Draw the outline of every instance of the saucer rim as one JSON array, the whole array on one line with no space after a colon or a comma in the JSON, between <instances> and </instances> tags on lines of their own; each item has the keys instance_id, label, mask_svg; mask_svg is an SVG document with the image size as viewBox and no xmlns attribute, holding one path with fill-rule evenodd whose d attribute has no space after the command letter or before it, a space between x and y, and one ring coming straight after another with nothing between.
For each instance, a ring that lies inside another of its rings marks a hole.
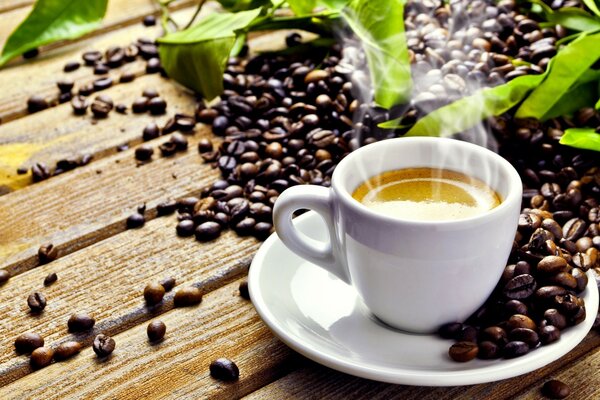
<instances>
[{"instance_id":1,"label":"saucer rim","mask_svg":"<svg viewBox=\"0 0 600 400\"><path fill-rule=\"evenodd\" d=\"M428 371L413 369L379 366L374 363L365 364L344 358L313 346L301 337L296 338L293 334L288 333L277 317L270 310L262 294L259 279L269 252L275 243L281 242L277 233L273 233L260 247L252 260L248 276L248 283L251 301L262 320L279 339L295 351L318 363L338 371L359 377L387 383L424 386L450 386L478 384L492 382L517 376L534 371L562 357L578 345L590 331L598 309L598 290L595 279L591 276L585 291L587 318L576 326L569 328L567 341L563 341L564 337L552 344L543 346L522 357L508 360L477 360L490 365L466 370L438 371ZM303 224L305 220L319 217L314 211L310 211L294 219L294 223ZM423 336L438 337L433 334Z\"/></svg>"}]
</instances>

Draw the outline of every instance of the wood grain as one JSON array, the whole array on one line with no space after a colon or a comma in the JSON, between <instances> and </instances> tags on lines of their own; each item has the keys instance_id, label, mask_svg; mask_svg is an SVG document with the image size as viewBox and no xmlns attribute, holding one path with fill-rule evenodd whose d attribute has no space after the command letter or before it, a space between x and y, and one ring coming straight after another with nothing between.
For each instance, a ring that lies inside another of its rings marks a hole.
<instances>
[{"instance_id":1,"label":"wood grain","mask_svg":"<svg viewBox=\"0 0 600 400\"><path fill-rule=\"evenodd\" d=\"M265 385L287 372L294 364L296 359L291 350L274 338L255 312L250 302L241 298L237 293L238 281L207 294L200 306L184 309L175 309L159 317L168 326L164 342L151 346L147 340L144 323L115 336L116 350L107 361L98 361L89 347L70 361L50 366L16 381L0 390L0 399L28 398L61 399L67 398L124 399L159 398L163 399L229 399L238 398ZM220 382L210 377L208 366L215 358L227 357L235 361L240 370L240 379L232 383Z\"/></svg>"},{"instance_id":2,"label":"wood grain","mask_svg":"<svg viewBox=\"0 0 600 400\"><path fill-rule=\"evenodd\" d=\"M425 387L394 385L354 377L319 365L308 360L304 367L299 369L246 397L247 400L263 400L280 398L293 399L341 399L345 398L360 399L421 399L425 400L452 399L511 399L520 392L536 384L539 380L552 375L564 365L572 366L580 364L579 359L585 359L586 355L593 354L598 357L598 346L600 346L600 335L592 331L583 342L565 356L543 368L521 376L492 383L468 386L444 387ZM589 391L588 386L593 387L597 391L600 386L600 373L585 373L586 379L581 382L580 388L573 390L582 392ZM577 399L586 397L572 397Z\"/></svg>"},{"instance_id":3,"label":"wood grain","mask_svg":"<svg viewBox=\"0 0 600 400\"><path fill-rule=\"evenodd\" d=\"M8 11L23 7L29 6L33 4L34 0L1 0L0 3L0 13L4 13Z\"/></svg>"},{"instance_id":4,"label":"wood grain","mask_svg":"<svg viewBox=\"0 0 600 400\"><path fill-rule=\"evenodd\" d=\"M15 356L13 343L16 336L27 331L34 331L43 336L47 343L59 343L73 337L89 345L95 334L103 332L112 336L173 308L172 298L175 291L168 293L162 303L154 307L146 307L142 294L145 285L168 276L174 276L178 282L175 289L192 284L207 292L215 289L246 273L251 258L258 245L257 240L250 238L241 238L230 231L211 243L199 243L193 238L180 238L175 234L176 216L154 219L141 229L128 230L87 248L13 278L0 289L0 385L10 382L30 372L27 356ZM92 333L72 335L67 332L66 321L73 312L87 312L98 321ZM32 315L28 310L26 299L28 294L38 290L45 294L48 304L40 315ZM43 279L51 272L58 274L58 281L48 287L43 286Z\"/></svg>"},{"instance_id":5,"label":"wood grain","mask_svg":"<svg viewBox=\"0 0 600 400\"><path fill-rule=\"evenodd\" d=\"M37 266L37 249L44 243L54 243L62 254L67 254L114 235L125 229L125 220L140 204L147 203L147 217L152 218L157 204L169 198L179 198L193 194L197 195L204 186L210 184L220 176L219 172L203 162L195 149L197 141L201 138L211 136L209 128L200 124L195 135L189 137L189 151L166 159L155 154L153 162L140 166L136 163L132 149L111 156L64 174L0 197L0 251L0 268L6 268L14 275ZM155 146L166 138L159 138L150 143Z\"/></svg>"}]
</instances>

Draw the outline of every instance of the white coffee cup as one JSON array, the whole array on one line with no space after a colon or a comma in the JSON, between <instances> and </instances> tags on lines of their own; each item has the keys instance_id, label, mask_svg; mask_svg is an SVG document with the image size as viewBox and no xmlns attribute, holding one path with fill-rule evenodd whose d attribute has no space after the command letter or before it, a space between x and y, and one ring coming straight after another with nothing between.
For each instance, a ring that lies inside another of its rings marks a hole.
<instances>
[{"instance_id":1,"label":"white coffee cup","mask_svg":"<svg viewBox=\"0 0 600 400\"><path fill-rule=\"evenodd\" d=\"M482 147L458 140L427 137L386 139L363 147L347 155L335 168L330 188L310 185L294 186L284 191L276 202L273 213L275 229L282 242L291 250L303 258L327 270L356 289L366 305L375 316L390 326L410 332L431 333L447 322L463 321L481 306L492 292L502 273L510 253L518 222L522 193L522 183L516 170L502 157ZM503 201L496 207L479 215L458 220L434 221L405 220L375 212L352 197L353 191L366 180L382 172L413 167L441 168L456 171L480 179L497 192ZM312 209L323 218L329 232L329 242L320 242L299 233L293 226L292 213L299 209Z\"/></svg>"}]
</instances>

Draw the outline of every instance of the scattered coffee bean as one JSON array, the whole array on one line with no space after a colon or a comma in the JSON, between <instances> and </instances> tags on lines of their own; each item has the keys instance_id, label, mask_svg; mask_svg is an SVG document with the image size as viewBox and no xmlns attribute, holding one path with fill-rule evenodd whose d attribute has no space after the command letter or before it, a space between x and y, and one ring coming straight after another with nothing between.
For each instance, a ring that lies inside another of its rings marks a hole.
<instances>
[{"instance_id":1,"label":"scattered coffee bean","mask_svg":"<svg viewBox=\"0 0 600 400\"><path fill-rule=\"evenodd\" d=\"M133 72L125 71L120 75L119 82L122 83L127 83L131 82L135 80L136 76Z\"/></svg>"},{"instance_id":2,"label":"scattered coffee bean","mask_svg":"<svg viewBox=\"0 0 600 400\"><path fill-rule=\"evenodd\" d=\"M146 64L146 73L151 74L160 72L162 68L159 58L155 57L149 59Z\"/></svg>"},{"instance_id":3,"label":"scattered coffee bean","mask_svg":"<svg viewBox=\"0 0 600 400\"><path fill-rule=\"evenodd\" d=\"M28 110L31 113L37 112L45 109L49 107L48 103L44 97L40 95L33 95L27 100L27 104Z\"/></svg>"},{"instance_id":4,"label":"scattered coffee bean","mask_svg":"<svg viewBox=\"0 0 600 400\"><path fill-rule=\"evenodd\" d=\"M92 329L95 324L95 319L87 314L81 313L74 313L69 319L67 323L69 332L81 332L86 331Z\"/></svg>"},{"instance_id":5,"label":"scattered coffee bean","mask_svg":"<svg viewBox=\"0 0 600 400\"><path fill-rule=\"evenodd\" d=\"M174 277L166 277L159 282L162 285L166 292L168 292L172 290L175 286L176 285L176 281Z\"/></svg>"},{"instance_id":6,"label":"scattered coffee bean","mask_svg":"<svg viewBox=\"0 0 600 400\"><path fill-rule=\"evenodd\" d=\"M195 232L196 239L200 241L208 241L212 240L216 238L220 235L221 230L221 226L217 223L212 221L208 221L201 224L196 227Z\"/></svg>"},{"instance_id":7,"label":"scattered coffee bean","mask_svg":"<svg viewBox=\"0 0 600 400\"><path fill-rule=\"evenodd\" d=\"M142 95L142 96L148 98L146 99L151 99L159 96L159 95L158 91L154 88L147 88L143 90Z\"/></svg>"},{"instance_id":8,"label":"scattered coffee bean","mask_svg":"<svg viewBox=\"0 0 600 400\"><path fill-rule=\"evenodd\" d=\"M84 53L83 53L82 57L86 65L91 66L92 66L97 62L101 60L102 56L102 54L98 51L88 51Z\"/></svg>"},{"instance_id":9,"label":"scattered coffee bean","mask_svg":"<svg viewBox=\"0 0 600 400\"><path fill-rule=\"evenodd\" d=\"M144 226L145 222L145 217L141 214L136 212L132 214L128 217L126 221L126 225L128 229L134 229L139 228Z\"/></svg>"},{"instance_id":10,"label":"scattered coffee bean","mask_svg":"<svg viewBox=\"0 0 600 400\"><path fill-rule=\"evenodd\" d=\"M58 361L62 361L72 357L79 353L82 347L81 343L74 341L66 341L57 346L54 352L54 360Z\"/></svg>"},{"instance_id":11,"label":"scattered coffee bean","mask_svg":"<svg viewBox=\"0 0 600 400\"><path fill-rule=\"evenodd\" d=\"M22 56L25 59L29 59L37 57L39 54L39 50L38 48L34 48L23 53Z\"/></svg>"},{"instance_id":12,"label":"scattered coffee bean","mask_svg":"<svg viewBox=\"0 0 600 400\"><path fill-rule=\"evenodd\" d=\"M27 303L32 312L37 313L41 313L39 312L43 311L47 304L45 296L41 293L39 292L35 292L31 294L30 294L27 299Z\"/></svg>"},{"instance_id":13,"label":"scattered coffee bean","mask_svg":"<svg viewBox=\"0 0 600 400\"><path fill-rule=\"evenodd\" d=\"M48 347L39 347L32 351L30 359L30 364L33 369L40 369L50 365L54 356L54 350Z\"/></svg>"},{"instance_id":14,"label":"scattered coffee bean","mask_svg":"<svg viewBox=\"0 0 600 400\"><path fill-rule=\"evenodd\" d=\"M176 210L177 206L177 203L173 200L169 201L168 201L161 203L159 203L156 208L157 208L157 212L158 216L164 216L172 214Z\"/></svg>"},{"instance_id":15,"label":"scattered coffee bean","mask_svg":"<svg viewBox=\"0 0 600 400\"><path fill-rule=\"evenodd\" d=\"M157 283L149 283L145 288L143 293L146 303L151 306L157 304L161 302L164 296L165 292L165 288L161 284Z\"/></svg>"},{"instance_id":16,"label":"scattered coffee bean","mask_svg":"<svg viewBox=\"0 0 600 400\"><path fill-rule=\"evenodd\" d=\"M508 342L504 348L504 358L514 358L519 357L528 353L529 351L529 346L525 342L519 341L512 341Z\"/></svg>"},{"instance_id":17,"label":"scattered coffee bean","mask_svg":"<svg viewBox=\"0 0 600 400\"><path fill-rule=\"evenodd\" d=\"M0 285L4 285L10 278L11 277L9 272L8 271L4 269L0 269Z\"/></svg>"},{"instance_id":18,"label":"scattered coffee bean","mask_svg":"<svg viewBox=\"0 0 600 400\"><path fill-rule=\"evenodd\" d=\"M151 159L154 152L154 150L151 145L145 144L141 144L143 145L138 146L135 151L135 158L140 161L147 161Z\"/></svg>"},{"instance_id":19,"label":"scattered coffee bean","mask_svg":"<svg viewBox=\"0 0 600 400\"><path fill-rule=\"evenodd\" d=\"M483 341L479 343L479 349L477 357L481 359L495 359L500 357L502 353L500 346L493 342L489 341Z\"/></svg>"},{"instance_id":20,"label":"scattered coffee bean","mask_svg":"<svg viewBox=\"0 0 600 400\"><path fill-rule=\"evenodd\" d=\"M570 395L570 390L569 386L560 380L553 379L544 383L542 390L542 394L547 397L553 399L563 399Z\"/></svg>"},{"instance_id":21,"label":"scattered coffee bean","mask_svg":"<svg viewBox=\"0 0 600 400\"><path fill-rule=\"evenodd\" d=\"M15 341L14 344L16 351L21 354L24 353L30 353L37 348L44 346L44 340L39 334L35 333L31 333L27 332L29 333L24 333L18 336Z\"/></svg>"},{"instance_id":22,"label":"scattered coffee bean","mask_svg":"<svg viewBox=\"0 0 600 400\"><path fill-rule=\"evenodd\" d=\"M190 306L198 304L202 301L202 294L201 290L192 286L179 289L175 294L174 299L174 303L175 307L181 307Z\"/></svg>"},{"instance_id":23,"label":"scattered coffee bean","mask_svg":"<svg viewBox=\"0 0 600 400\"><path fill-rule=\"evenodd\" d=\"M465 362L469 361L473 359L477 356L479 350L477 344L473 342L465 341L461 341L452 345L449 350L449 355L454 361L461 362Z\"/></svg>"},{"instance_id":24,"label":"scattered coffee bean","mask_svg":"<svg viewBox=\"0 0 600 400\"><path fill-rule=\"evenodd\" d=\"M239 286L239 293L241 297L247 300L250 300L250 296L248 286L248 282L246 281L242 281Z\"/></svg>"},{"instance_id":25,"label":"scattered coffee bean","mask_svg":"<svg viewBox=\"0 0 600 400\"><path fill-rule=\"evenodd\" d=\"M49 273L45 278L43 282L44 286L49 286L55 282L56 282L58 278L56 273L52 272L53 273Z\"/></svg>"},{"instance_id":26,"label":"scattered coffee bean","mask_svg":"<svg viewBox=\"0 0 600 400\"><path fill-rule=\"evenodd\" d=\"M93 341L92 347L94 351L98 357L106 357L113 353L116 345L114 339L110 337L103 334L98 334Z\"/></svg>"},{"instance_id":27,"label":"scattered coffee bean","mask_svg":"<svg viewBox=\"0 0 600 400\"><path fill-rule=\"evenodd\" d=\"M166 110L167 104L165 100L159 97L154 97L149 100L147 104L148 109L152 115L159 115L164 114Z\"/></svg>"},{"instance_id":28,"label":"scattered coffee bean","mask_svg":"<svg viewBox=\"0 0 600 400\"><path fill-rule=\"evenodd\" d=\"M45 244L41 246L38 250L38 257L40 264L44 264L48 263L57 259L59 254L57 249L54 245L49 243L50 244Z\"/></svg>"},{"instance_id":29,"label":"scattered coffee bean","mask_svg":"<svg viewBox=\"0 0 600 400\"><path fill-rule=\"evenodd\" d=\"M99 62L94 65L93 73L96 75L104 75L109 73L110 69L110 68L107 64L100 62Z\"/></svg>"},{"instance_id":30,"label":"scattered coffee bean","mask_svg":"<svg viewBox=\"0 0 600 400\"><path fill-rule=\"evenodd\" d=\"M43 180L48 179L51 175L49 168L43 163L41 162L37 162L31 167L31 171L33 182L39 182Z\"/></svg>"},{"instance_id":31,"label":"scattered coffee bean","mask_svg":"<svg viewBox=\"0 0 600 400\"><path fill-rule=\"evenodd\" d=\"M75 61L72 61L68 62L64 65L63 70L65 72L71 72L77 70L81 65L79 62Z\"/></svg>"},{"instance_id":32,"label":"scattered coffee bean","mask_svg":"<svg viewBox=\"0 0 600 400\"><path fill-rule=\"evenodd\" d=\"M229 359L225 358L219 358L211 363L209 368L211 376L216 379L224 381L236 381L239 377L239 368L234 362Z\"/></svg>"},{"instance_id":33,"label":"scattered coffee bean","mask_svg":"<svg viewBox=\"0 0 600 400\"><path fill-rule=\"evenodd\" d=\"M101 78L94 81L93 83L94 89L95 91L99 91L104 90L112 86L113 82L113 79L109 77L104 77L106 78Z\"/></svg>"},{"instance_id":34,"label":"scattered coffee bean","mask_svg":"<svg viewBox=\"0 0 600 400\"><path fill-rule=\"evenodd\" d=\"M161 320L156 320L149 323L147 327L147 336L151 342L156 342L163 339L165 335L166 331L166 326Z\"/></svg>"},{"instance_id":35,"label":"scattered coffee bean","mask_svg":"<svg viewBox=\"0 0 600 400\"><path fill-rule=\"evenodd\" d=\"M74 86L74 82L72 80L68 79L62 79L57 82L57 88L58 86L60 92L63 93L70 93L72 90Z\"/></svg>"},{"instance_id":36,"label":"scattered coffee bean","mask_svg":"<svg viewBox=\"0 0 600 400\"><path fill-rule=\"evenodd\" d=\"M160 130L157 124L152 122L145 127L143 131L143 135L142 137L144 141L147 141L155 139L159 137L160 135Z\"/></svg>"},{"instance_id":37,"label":"scattered coffee bean","mask_svg":"<svg viewBox=\"0 0 600 400\"><path fill-rule=\"evenodd\" d=\"M188 141L182 134L178 133L173 133L170 138L170 142L175 146L176 151L183 151L187 150L188 146Z\"/></svg>"},{"instance_id":38,"label":"scattered coffee bean","mask_svg":"<svg viewBox=\"0 0 600 400\"><path fill-rule=\"evenodd\" d=\"M179 236L184 237L188 237L194 235L195 229L195 225L193 221L191 220L182 220L177 224L176 231L178 235Z\"/></svg>"},{"instance_id":39,"label":"scattered coffee bean","mask_svg":"<svg viewBox=\"0 0 600 400\"><path fill-rule=\"evenodd\" d=\"M114 104L111 98L105 95L100 95L95 98L90 107L92 112L96 118L106 118L111 110L113 109Z\"/></svg>"},{"instance_id":40,"label":"scattered coffee bean","mask_svg":"<svg viewBox=\"0 0 600 400\"><path fill-rule=\"evenodd\" d=\"M132 104L132 111L135 113L145 113L148 108L148 98L144 97L140 97L140 98L135 99L133 103Z\"/></svg>"},{"instance_id":41,"label":"scattered coffee bean","mask_svg":"<svg viewBox=\"0 0 600 400\"><path fill-rule=\"evenodd\" d=\"M71 105L73 109L73 112L77 115L81 115L85 114L88 107L88 103L85 97L80 95L76 95L78 96L74 96L71 100Z\"/></svg>"},{"instance_id":42,"label":"scattered coffee bean","mask_svg":"<svg viewBox=\"0 0 600 400\"><path fill-rule=\"evenodd\" d=\"M148 15L143 18L143 25L146 26L154 26L156 23L156 19L154 15Z\"/></svg>"},{"instance_id":43,"label":"scattered coffee bean","mask_svg":"<svg viewBox=\"0 0 600 400\"><path fill-rule=\"evenodd\" d=\"M126 114L127 112L127 106L124 104L120 103L115 106L115 111L121 114Z\"/></svg>"},{"instance_id":44,"label":"scattered coffee bean","mask_svg":"<svg viewBox=\"0 0 600 400\"><path fill-rule=\"evenodd\" d=\"M159 145L159 149L163 157L168 157L173 156L176 152L177 151L176 144L172 142L170 140L162 143Z\"/></svg>"}]
</instances>

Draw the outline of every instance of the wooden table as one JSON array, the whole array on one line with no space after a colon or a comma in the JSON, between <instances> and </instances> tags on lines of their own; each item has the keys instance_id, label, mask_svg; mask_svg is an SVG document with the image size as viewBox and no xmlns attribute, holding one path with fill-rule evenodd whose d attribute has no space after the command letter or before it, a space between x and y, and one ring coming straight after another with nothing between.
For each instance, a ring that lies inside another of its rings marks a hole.
<instances>
[{"instance_id":1,"label":"wooden table","mask_svg":"<svg viewBox=\"0 0 600 400\"><path fill-rule=\"evenodd\" d=\"M56 80L63 76L62 67L66 61L79 59L82 52L91 49L103 50L114 44L125 45L141 36L156 36L161 28L143 26L140 22L145 15L158 13L151 0L112 0L101 28L77 42L56 44L44 49L37 59L26 62L18 61L0 71L0 192L11 192L0 197L0 266L14 275L0 290L0 399L96 398L255 398L398 398L441 399L468 398L540 398L540 386L551 377L570 383L573 399L600 398L600 335L593 332L565 357L533 373L495 383L463 387L435 388L390 385L353 377L318 365L299 355L275 338L258 316L251 303L238 295L238 285L246 276L250 262L260 242L228 232L212 243L204 244L175 235L175 216L156 219L156 204L166 199L194 195L218 177L218 171L203 163L194 148L199 139L212 136L209 127L201 126L190 140L190 150L172 158L159 158L139 168L135 163L133 146L141 141L141 128L153 119L162 125L168 116L156 118L148 115L123 116L113 111L108 119L93 123L91 116L75 117L68 103L28 116L25 100L34 92L56 97ZM41 333L50 347L74 337L66 330L66 320L75 311L89 312L98 320L93 333L74 336L86 346L78 356L33 373L27 356L14 353L14 337L29 330ZM124 66L140 76L132 83L118 84L105 91L117 102L129 103L147 87L154 87L168 100L170 114L194 111L194 96L159 75L143 75L144 64L140 61ZM145 307L141 293L146 283L170 275L177 277L178 286L195 285L205 293L202 304L189 308L173 308L172 292L156 310ZM32 185L30 174L16 175L16 169L40 161L53 165L58 159L86 153L94 154L91 164ZM0 5L0 46L29 11L33 0L1 0ZM217 357L229 357L237 363L242 374L236 383L223 383L210 378L208 364ZM94 336L99 331L114 337L118 348L108 361L98 361L90 347ZM168 326L166 339L158 345L149 345L145 332L148 321L160 318ZM149 221L143 229L125 230L125 219L143 202L147 205ZM26 296L37 289L45 293L49 304L40 316L31 316L26 305ZM40 266L36 255L39 245L50 242L60 249L60 259ZM177 19L191 16L195 1L180 0L171 4ZM68 75L79 83L94 79L89 68L82 68ZM58 273L58 282L45 288L42 279L52 271ZM118 153L116 147L127 142L132 148ZM269 46L282 37L261 39Z\"/></svg>"}]
</instances>

